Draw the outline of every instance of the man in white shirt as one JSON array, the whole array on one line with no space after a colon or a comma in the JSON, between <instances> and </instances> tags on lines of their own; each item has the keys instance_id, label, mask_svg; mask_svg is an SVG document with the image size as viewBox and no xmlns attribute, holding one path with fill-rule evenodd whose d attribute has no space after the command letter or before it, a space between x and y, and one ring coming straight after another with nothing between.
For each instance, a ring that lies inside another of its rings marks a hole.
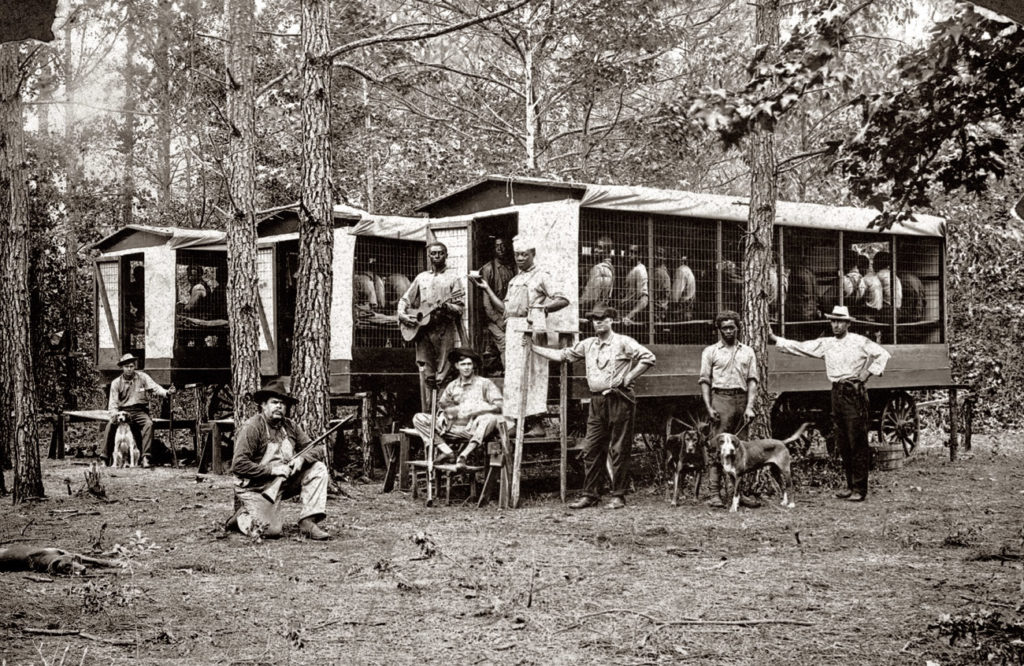
<instances>
[{"instance_id":1,"label":"man in white shirt","mask_svg":"<svg viewBox=\"0 0 1024 666\"><path fill-rule=\"evenodd\" d=\"M868 471L870 450L868 445L869 405L865 383L872 375L881 375L890 356L889 352L876 343L861 335L849 332L849 325L855 321L846 306L835 306L831 314L824 315L831 320L833 336L798 342L775 336L770 331L767 338L782 352L794 355L824 359L826 374L832 385L831 401L832 415L845 472L847 487L836 493L837 498L857 502L866 500L868 485Z\"/></svg>"}]
</instances>

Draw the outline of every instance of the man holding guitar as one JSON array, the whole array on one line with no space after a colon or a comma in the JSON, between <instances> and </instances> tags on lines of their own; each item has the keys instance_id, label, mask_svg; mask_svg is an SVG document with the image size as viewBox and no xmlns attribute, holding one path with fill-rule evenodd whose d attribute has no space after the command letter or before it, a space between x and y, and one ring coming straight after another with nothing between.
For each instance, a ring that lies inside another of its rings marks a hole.
<instances>
[{"instance_id":1,"label":"man holding guitar","mask_svg":"<svg viewBox=\"0 0 1024 666\"><path fill-rule=\"evenodd\" d=\"M416 341L416 362L420 373L421 403L424 411L432 410L431 394L445 378L449 370L448 353L466 338L462 328L462 317L465 307L465 290L459 277L446 266L448 251L444 243L434 242L427 245L429 270L420 273L398 301L397 314L404 339Z\"/></svg>"}]
</instances>

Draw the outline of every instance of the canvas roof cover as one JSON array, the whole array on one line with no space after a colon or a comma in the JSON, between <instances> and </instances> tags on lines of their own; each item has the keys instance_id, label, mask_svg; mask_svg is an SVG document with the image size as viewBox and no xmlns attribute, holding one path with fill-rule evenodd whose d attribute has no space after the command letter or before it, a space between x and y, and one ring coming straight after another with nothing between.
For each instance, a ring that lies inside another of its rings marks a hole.
<instances>
[{"instance_id":1,"label":"canvas roof cover","mask_svg":"<svg viewBox=\"0 0 1024 666\"><path fill-rule=\"evenodd\" d=\"M199 247L222 244L225 239L225 232L217 230L151 226L145 225L126 225L84 249L96 249L102 251L107 249L120 240L135 233L146 233L164 237L168 246L175 249Z\"/></svg>"},{"instance_id":2,"label":"canvas roof cover","mask_svg":"<svg viewBox=\"0 0 1024 666\"><path fill-rule=\"evenodd\" d=\"M749 197L707 194L642 187L590 184L579 205L583 207L687 217L719 219L746 222L749 214ZM871 209L778 201L775 223L779 225L857 232L867 231L869 223L878 215L878 211ZM918 214L912 222L894 225L890 233L904 235L941 237L945 235L945 220L939 217Z\"/></svg>"}]
</instances>

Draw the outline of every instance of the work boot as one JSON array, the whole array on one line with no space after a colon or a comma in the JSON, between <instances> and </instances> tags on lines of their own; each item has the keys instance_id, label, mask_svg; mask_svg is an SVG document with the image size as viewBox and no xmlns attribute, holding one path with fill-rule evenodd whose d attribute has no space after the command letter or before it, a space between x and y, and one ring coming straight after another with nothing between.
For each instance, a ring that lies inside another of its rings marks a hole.
<instances>
[{"instance_id":1,"label":"work boot","mask_svg":"<svg viewBox=\"0 0 1024 666\"><path fill-rule=\"evenodd\" d=\"M312 518L305 518L299 521L299 530L300 534L311 540L320 541L327 540L331 538L330 534L321 528L316 523Z\"/></svg>"},{"instance_id":2,"label":"work boot","mask_svg":"<svg viewBox=\"0 0 1024 666\"><path fill-rule=\"evenodd\" d=\"M142 456L140 466L143 468L148 468L152 467L149 454Z\"/></svg>"},{"instance_id":3,"label":"work boot","mask_svg":"<svg viewBox=\"0 0 1024 666\"><path fill-rule=\"evenodd\" d=\"M849 489L842 489L834 493L835 498L840 499L847 499L852 495L852 491Z\"/></svg>"},{"instance_id":4,"label":"work boot","mask_svg":"<svg viewBox=\"0 0 1024 666\"><path fill-rule=\"evenodd\" d=\"M591 507L596 505L600 502L598 498L590 495L586 495L567 505L569 509L581 509Z\"/></svg>"},{"instance_id":5,"label":"work boot","mask_svg":"<svg viewBox=\"0 0 1024 666\"><path fill-rule=\"evenodd\" d=\"M611 509L619 509L625 507L624 499L620 496L613 496L610 500L606 505L606 508Z\"/></svg>"}]
</instances>

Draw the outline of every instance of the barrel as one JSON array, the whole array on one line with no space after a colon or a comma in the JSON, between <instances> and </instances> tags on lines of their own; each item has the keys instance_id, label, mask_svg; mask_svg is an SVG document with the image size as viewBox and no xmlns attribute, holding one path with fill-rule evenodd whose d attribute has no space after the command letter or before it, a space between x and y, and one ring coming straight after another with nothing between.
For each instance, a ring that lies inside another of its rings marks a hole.
<instances>
[{"instance_id":1,"label":"barrel","mask_svg":"<svg viewBox=\"0 0 1024 666\"><path fill-rule=\"evenodd\" d=\"M905 454L901 444L895 444L891 445L883 445L873 448L874 468L880 471L889 471L899 469L904 466Z\"/></svg>"}]
</instances>

